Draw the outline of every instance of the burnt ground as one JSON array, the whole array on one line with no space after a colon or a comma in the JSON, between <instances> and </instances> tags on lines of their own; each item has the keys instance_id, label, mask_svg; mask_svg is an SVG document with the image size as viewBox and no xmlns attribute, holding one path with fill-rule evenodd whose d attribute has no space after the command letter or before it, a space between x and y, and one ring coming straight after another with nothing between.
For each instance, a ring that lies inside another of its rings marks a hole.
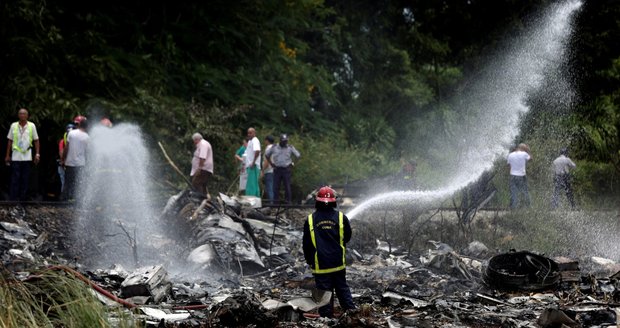
<instances>
[{"instance_id":1,"label":"burnt ground","mask_svg":"<svg viewBox=\"0 0 620 328\"><path fill-rule=\"evenodd\" d=\"M349 250L347 275L358 309L341 314L336 303L337 319L317 318L315 309L311 309L312 281L300 251L301 224L311 209L288 210L278 215L277 229L273 229L275 214L273 209L243 209L212 203L198 211L200 203L186 200L164 218L167 222L184 229L175 229L181 238L166 244L175 244L176 260L183 259L200 244L199 239L216 226L208 218L225 215L242 226L261 258L253 262L237 257L226 259L228 242L213 243L217 259L178 269L179 261L163 263L170 285L155 302L157 286L153 286L148 297L125 295L120 283L135 269L120 267L94 267L91 259L98 250L87 242L87 236L75 236L76 219L85 212L70 206L50 206L36 205L0 207L3 234L0 239L4 267L19 276L30 268L58 264L73 268L109 292L139 306L131 312L147 326L179 327L409 327L617 327L617 309L620 305L620 285L614 274L620 267L614 261L590 261L588 272L581 271L578 260L556 257L553 266L545 264L547 257L508 258L489 271L489 261L503 255L488 249L480 243L472 243L460 250L439 242L428 242L427 250L415 252L400 251L394 247L390 252L384 243L373 241L376 235L362 233L368 223L352 222L354 229L363 241L357 240Z\"/></svg>"}]
</instances>

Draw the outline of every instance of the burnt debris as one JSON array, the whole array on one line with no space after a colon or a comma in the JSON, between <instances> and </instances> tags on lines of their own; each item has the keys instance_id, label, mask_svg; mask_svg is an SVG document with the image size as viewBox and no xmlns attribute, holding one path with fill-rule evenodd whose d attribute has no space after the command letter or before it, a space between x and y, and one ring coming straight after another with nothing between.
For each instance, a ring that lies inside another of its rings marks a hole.
<instances>
[{"instance_id":1,"label":"burnt debris","mask_svg":"<svg viewBox=\"0 0 620 328\"><path fill-rule=\"evenodd\" d=\"M514 251L496 254L480 242L473 242L462 250L438 241L429 241L427 250L421 253L393 252L372 238L362 246L349 249L347 276L358 309L343 313L336 300L335 319L317 317L317 308L331 297L313 292L314 282L300 251L301 227L309 209L292 209L260 208L250 200L220 197L206 202L185 192L171 198L159 219L174 227L174 233L160 243L163 252L176 251L166 263L148 263L135 267L94 267L84 264L95 248L77 247L71 241L72 220L79 214L67 208L27 207L16 206L0 208L0 244L4 269L18 280L32 279L32 272L53 266L88 282L103 304L112 308L125 307L136 321L147 327L344 327L349 326L372 327L605 327L617 325L617 310L620 306L620 271L614 261L593 257L585 259L551 258L528 251ZM353 220L353 229L362 229L367 223Z\"/></svg>"}]
</instances>

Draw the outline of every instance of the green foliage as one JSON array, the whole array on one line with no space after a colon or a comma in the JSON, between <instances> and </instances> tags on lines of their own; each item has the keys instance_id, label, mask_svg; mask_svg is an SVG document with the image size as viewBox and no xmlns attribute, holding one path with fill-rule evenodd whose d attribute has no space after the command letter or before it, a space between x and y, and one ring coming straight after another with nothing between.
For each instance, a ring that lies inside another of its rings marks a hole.
<instances>
[{"instance_id":1,"label":"green foliage","mask_svg":"<svg viewBox=\"0 0 620 328\"><path fill-rule=\"evenodd\" d=\"M617 169L613 164L609 163L592 162L583 160L585 161L576 161L577 167L573 174L573 184L575 191L575 195L576 199L581 206L585 208L602 208L606 209L615 204L620 187L620 180Z\"/></svg>"},{"instance_id":2,"label":"green foliage","mask_svg":"<svg viewBox=\"0 0 620 328\"><path fill-rule=\"evenodd\" d=\"M214 145L217 189L229 184L236 172L231 156L248 126L255 126L260 131L286 131L303 137L300 145L307 148L306 155L325 154L324 145L309 145L335 135L342 140L327 143L346 159L363 160L364 166L350 168L351 179L397 170L400 157L417 159L421 186L434 186L442 181L442 165L453 160L463 140L455 140L453 130L472 117L445 101L475 79L488 58L486 53L508 35L520 32L531 16L550 1L517 1L513 0L456 2L418 1L289 1L125 2L109 6L87 3L18 0L0 2L0 43L5 50L0 66L0 128L7 129L18 107L30 108L32 120L50 130L61 127L75 114L107 115L116 123L127 121L140 123L155 154L159 154L155 142L161 140L181 169L187 169L193 147L188 137L197 130ZM524 139L532 140L545 160L531 166L533 177L543 176L549 155L561 143L569 143L579 159L602 163L612 162L620 172L620 120L617 114L620 103L620 54L617 47L620 5L610 0L584 3L574 43L573 76L584 81L578 85L581 100L573 116L553 110L544 118L545 102L531 102L539 111L524 124ZM325 176L316 165L299 170L316 180L342 179L342 174ZM164 179L181 186L175 174L164 168ZM295 189L307 191L310 182L295 180ZM545 131L548 126L563 132L558 136L531 131ZM341 174L343 164L329 162Z\"/></svg>"},{"instance_id":3,"label":"green foliage","mask_svg":"<svg viewBox=\"0 0 620 328\"><path fill-rule=\"evenodd\" d=\"M356 145L361 149L365 149L371 151L381 151L388 154L392 152L396 136L395 132L391 126L386 122L384 118L375 116L367 117L352 113L343 117L343 121L346 135L346 139L350 145Z\"/></svg>"},{"instance_id":4,"label":"green foliage","mask_svg":"<svg viewBox=\"0 0 620 328\"><path fill-rule=\"evenodd\" d=\"M170 97L155 96L144 89L137 89L134 96L119 104L106 102L91 104L91 108L104 107L111 117L116 117L123 121L139 121L143 129L148 132L147 144L154 150L156 162L163 163L164 159L156 144L161 142L169 155L183 172L189 172L194 149L191 137L196 131L212 144L214 155L215 176L211 186L213 191L225 191L228 181L227 177L234 169L233 163L227 155L230 149L237 147L242 137L236 126L236 122L242 119L248 110L247 106L226 107L216 104L209 106L193 101L186 103ZM162 167L164 180L173 181L181 181L177 175L168 165ZM185 188L183 184L176 184L180 188Z\"/></svg>"},{"instance_id":5,"label":"green foliage","mask_svg":"<svg viewBox=\"0 0 620 328\"><path fill-rule=\"evenodd\" d=\"M363 179L375 174L382 175L390 167L383 165L377 165L377 162L383 164L387 163L378 152L367 148L361 149L348 145L342 133L334 133L318 137L293 135L289 142L299 150L302 156L300 160L296 161L293 173L294 192L299 196L305 197L311 190L326 184L343 184L348 181Z\"/></svg>"},{"instance_id":6,"label":"green foliage","mask_svg":"<svg viewBox=\"0 0 620 328\"><path fill-rule=\"evenodd\" d=\"M488 242L487 245L498 249L507 250L511 249L528 250L552 256L570 256L576 258L586 255L596 254L600 256L611 258L615 256L611 250L612 238L618 228L618 222L612 212L604 212L590 213L582 211L573 211L569 212L540 210L514 211L501 216L494 221L494 230L499 233L500 238Z\"/></svg>"},{"instance_id":7,"label":"green foliage","mask_svg":"<svg viewBox=\"0 0 620 328\"><path fill-rule=\"evenodd\" d=\"M620 87L615 94L599 96L593 103L587 105L589 112L586 114L592 118L586 120L578 119L576 120L581 123L578 136L582 147L582 151L587 157L595 160L612 162L615 166L617 171L620 172L620 117L618 109L620 108Z\"/></svg>"}]
</instances>

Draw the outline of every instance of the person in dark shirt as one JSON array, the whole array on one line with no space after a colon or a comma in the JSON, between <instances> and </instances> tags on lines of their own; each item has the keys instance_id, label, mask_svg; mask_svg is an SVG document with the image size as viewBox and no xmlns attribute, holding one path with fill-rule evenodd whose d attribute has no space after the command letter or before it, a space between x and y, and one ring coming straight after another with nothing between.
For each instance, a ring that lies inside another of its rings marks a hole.
<instances>
[{"instance_id":1,"label":"person in dark shirt","mask_svg":"<svg viewBox=\"0 0 620 328\"><path fill-rule=\"evenodd\" d=\"M334 291L343 310L355 309L351 293L346 281L346 244L350 241L352 233L348 218L341 212L336 210L336 198L334 190L329 187L321 187L318 192L315 199L315 212L309 215L304 225L303 244L304 257L313 272L317 290ZM332 293L332 302L319 308L319 314L324 317L333 317L333 295Z\"/></svg>"}]
</instances>

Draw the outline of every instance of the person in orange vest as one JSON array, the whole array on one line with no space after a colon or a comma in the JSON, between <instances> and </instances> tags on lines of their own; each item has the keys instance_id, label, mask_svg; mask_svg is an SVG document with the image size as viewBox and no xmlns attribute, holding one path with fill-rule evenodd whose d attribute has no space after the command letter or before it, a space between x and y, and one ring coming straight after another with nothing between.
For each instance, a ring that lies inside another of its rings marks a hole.
<instances>
[{"instance_id":1,"label":"person in orange vest","mask_svg":"<svg viewBox=\"0 0 620 328\"><path fill-rule=\"evenodd\" d=\"M317 290L334 291L343 310L355 309L350 289L346 281L346 244L350 241L352 232L348 218L341 212L336 210L336 198L335 191L331 188L326 186L319 189L315 198L315 205L316 211L309 215L304 225L303 244L304 256L313 273ZM319 314L323 317L333 317L333 295L332 293L332 301L319 308Z\"/></svg>"},{"instance_id":2,"label":"person in orange vest","mask_svg":"<svg viewBox=\"0 0 620 328\"><path fill-rule=\"evenodd\" d=\"M21 108L18 112L18 121L11 124L7 137L8 140L5 161L6 165L11 167L10 200L17 201L25 201L27 194L32 163L38 164L40 160L40 150L39 139L35 124L29 121L28 122L29 114L27 109ZM34 144L35 152L34 159L31 150Z\"/></svg>"}]
</instances>

